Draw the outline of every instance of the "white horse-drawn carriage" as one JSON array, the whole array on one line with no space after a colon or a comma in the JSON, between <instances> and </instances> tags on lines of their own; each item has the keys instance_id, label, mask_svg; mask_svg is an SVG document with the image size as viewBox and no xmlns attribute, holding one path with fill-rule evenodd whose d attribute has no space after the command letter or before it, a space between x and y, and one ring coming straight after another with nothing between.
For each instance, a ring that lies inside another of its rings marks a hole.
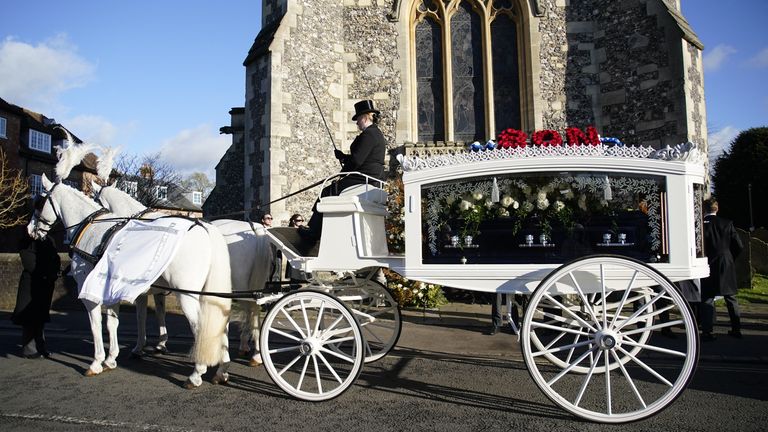
<instances>
[{"instance_id":1,"label":"white horse-drawn carriage","mask_svg":"<svg viewBox=\"0 0 768 432\"><path fill-rule=\"evenodd\" d=\"M400 320L389 294L371 279L376 268L388 268L409 279L469 290L530 295L520 333L523 357L535 382L550 399L571 413L595 421L615 423L642 419L664 409L686 388L698 360L698 332L689 306L672 282L708 276L708 266L702 250L701 203L704 187L704 168L696 148L685 146L662 152L630 147L579 146L492 150L434 157L403 159L405 255L389 254L386 241L386 194L380 189L362 184L335 197L323 197L318 207L325 217L318 256L306 256L285 231L271 229L267 233L293 267L310 275L309 290L298 290L278 300L264 319L261 335L262 358L271 378L288 393L300 399L321 400L335 397L354 382L367 355L382 356L393 346L399 334ZM355 288L350 297L369 298L364 312L346 309L344 285ZM655 333L674 328L682 335L676 339L654 338ZM341 281L323 281L325 272L341 272L351 275ZM530 226L515 222L539 216L538 222ZM547 226L546 217L558 219L559 227Z\"/></svg>"},{"instance_id":2,"label":"white horse-drawn carriage","mask_svg":"<svg viewBox=\"0 0 768 432\"><path fill-rule=\"evenodd\" d=\"M259 345L266 370L275 383L293 397L317 402L338 396L354 383L365 362L381 358L395 346L401 331L400 311L390 292L373 277L380 268L388 268L411 280L476 291L529 295L520 331L521 350L531 376L546 396L569 412L592 421L618 423L639 420L659 412L680 395L692 377L698 360L698 334L691 310L673 282L708 276L708 268L702 245L701 207L705 174L700 154L690 145L655 153L650 148L595 146L512 148L401 160L403 166L405 255L391 254L387 246L387 194L376 186L360 185L320 201L318 208L325 220L318 252L309 251L293 229L277 228L265 231L270 241L282 251L292 267L308 276L301 289L263 297L257 302L271 304L261 326ZM660 331L675 329L676 339L656 338Z\"/></svg>"}]
</instances>

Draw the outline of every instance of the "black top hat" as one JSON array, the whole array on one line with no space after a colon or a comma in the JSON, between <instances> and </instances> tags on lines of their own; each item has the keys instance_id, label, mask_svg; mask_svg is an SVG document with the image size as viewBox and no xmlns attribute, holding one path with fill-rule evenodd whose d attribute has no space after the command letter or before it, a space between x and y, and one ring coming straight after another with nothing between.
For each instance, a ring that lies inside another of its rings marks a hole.
<instances>
[{"instance_id":1,"label":"black top hat","mask_svg":"<svg viewBox=\"0 0 768 432\"><path fill-rule=\"evenodd\" d=\"M381 114L379 110L375 109L374 104L372 100L363 100L358 102L354 104L355 111L355 115L351 118L355 122L360 115L372 112L377 114Z\"/></svg>"}]
</instances>

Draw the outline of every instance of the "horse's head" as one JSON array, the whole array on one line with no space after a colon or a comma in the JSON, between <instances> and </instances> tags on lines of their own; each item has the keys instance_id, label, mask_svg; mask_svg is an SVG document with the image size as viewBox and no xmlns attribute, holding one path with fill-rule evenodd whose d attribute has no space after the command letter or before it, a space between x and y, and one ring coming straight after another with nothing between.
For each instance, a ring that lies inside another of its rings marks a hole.
<instances>
[{"instance_id":1,"label":"horse's head","mask_svg":"<svg viewBox=\"0 0 768 432\"><path fill-rule=\"evenodd\" d=\"M45 191L42 195L38 196L35 202L35 208L31 219L27 226L27 231L30 237L37 240L43 239L47 236L51 229L60 218L60 213L52 196L54 189L60 184L51 182L43 173L42 178L42 184Z\"/></svg>"}]
</instances>

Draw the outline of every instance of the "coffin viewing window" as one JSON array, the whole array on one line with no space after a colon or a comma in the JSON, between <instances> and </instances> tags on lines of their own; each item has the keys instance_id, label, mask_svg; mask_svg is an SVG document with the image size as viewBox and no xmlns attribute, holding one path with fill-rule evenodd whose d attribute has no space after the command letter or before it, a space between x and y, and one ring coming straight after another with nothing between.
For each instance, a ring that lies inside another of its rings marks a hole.
<instances>
[{"instance_id":1,"label":"coffin viewing window","mask_svg":"<svg viewBox=\"0 0 768 432\"><path fill-rule=\"evenodd\" d=\"M422 215L423 263L430 264L487 263L492 264L521 263L562 263L588 254L607 253L629 256L647 262L668 262L666 210L666 183L663 177L604 172L536 173L506 174L493 177L479 177L425 185L422 189Z\"/></svg>"},{"instance_id":2,"label":"coffin viewing window","mask_svg":"<svg viewBox=\"0 0 768 432\"><path fill-rule=\"evenodd\" d=\"M415 83L415 119L418 141L453 141L458 142L485 141L506 128L522 128L521 115L519 50L521 21L517 2L513 0L416 0L414 12L413 41Z\"/></svg>"}]
</instances>

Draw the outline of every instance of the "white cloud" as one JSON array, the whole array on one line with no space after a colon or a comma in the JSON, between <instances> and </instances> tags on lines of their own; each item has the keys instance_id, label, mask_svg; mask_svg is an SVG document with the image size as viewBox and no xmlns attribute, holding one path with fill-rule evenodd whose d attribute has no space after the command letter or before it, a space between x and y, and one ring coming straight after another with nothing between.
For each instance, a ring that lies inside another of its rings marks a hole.
<instances>
[{"instance_id":1,"label":"white cloud","mask_svg":"<svg viewBox=\"0 0 768 432\"><path fill-rule=\"evenodd\" d=\"M12 103L43 113L49 113L57 110L59 103L58 98L64 91L83 86L93 78L95 66L77 54L77 47L70 43L66 34L60 34L36 45L20 42L11 37L6 37L0 44L0 96Z\"/></svg>"},{"instance_id":2,"label":"white cloud","mask_svg":"<svg viewBox=\"0 0 768 432\"><path fill-rule=\"evenodd\" d=\"M713 133L709 134L709 142L708 157L711 165L724 151L729 150L732 142L741 131L732 126L727 126Z\"/></svg>"},{"instance_id":3,"label":"white cloud","mask_svg":"<svg viewBox=\"0 0 768 432\"><path fill-rule=\"evenodd\" d=\"M215 173L214 168L224 154L231 143L231 136L219 134L218 130L205 123L194 128L182 130L175 136L163 142L160 151L163 159L176 168L183 176L196 172L205 172L213 181Z\"/></svg>"},{"instance_id":4,"label":"white cloud","mask_svg":"<svg viewBox=\"0 0 768 432\"><path fill-rule=\"evenodd\" d=\"M768 46L757 53L757 54L748 60L748 64L754 67L760 68L764 68L768 67Z\"/></svg>"},{"instance_id":5,"label":"white cloud","mask_svg":"<svg viewBox=\"0 0 768 432\"><path fill-rule=\"evenodd\" d=\"M703 59L703 63L705 71L714 71L720 68L726 61L730 55L735 53L738 51L731 46L724 44L718 44L708 52L705 52Z\"/></svg>"},{"instance_id":6,"label":"white cloud","mask_svg":"<svg viewBox=\"0 0 768 432\"><path fill-rule=\"evenodd\" d=\"M108 120L102 117L94 115L80 115L63 122L64 126L76 135L82 140L87 143L103 146L113 146L118 133L118 128Z\"/></svg>"}]
</instances>

